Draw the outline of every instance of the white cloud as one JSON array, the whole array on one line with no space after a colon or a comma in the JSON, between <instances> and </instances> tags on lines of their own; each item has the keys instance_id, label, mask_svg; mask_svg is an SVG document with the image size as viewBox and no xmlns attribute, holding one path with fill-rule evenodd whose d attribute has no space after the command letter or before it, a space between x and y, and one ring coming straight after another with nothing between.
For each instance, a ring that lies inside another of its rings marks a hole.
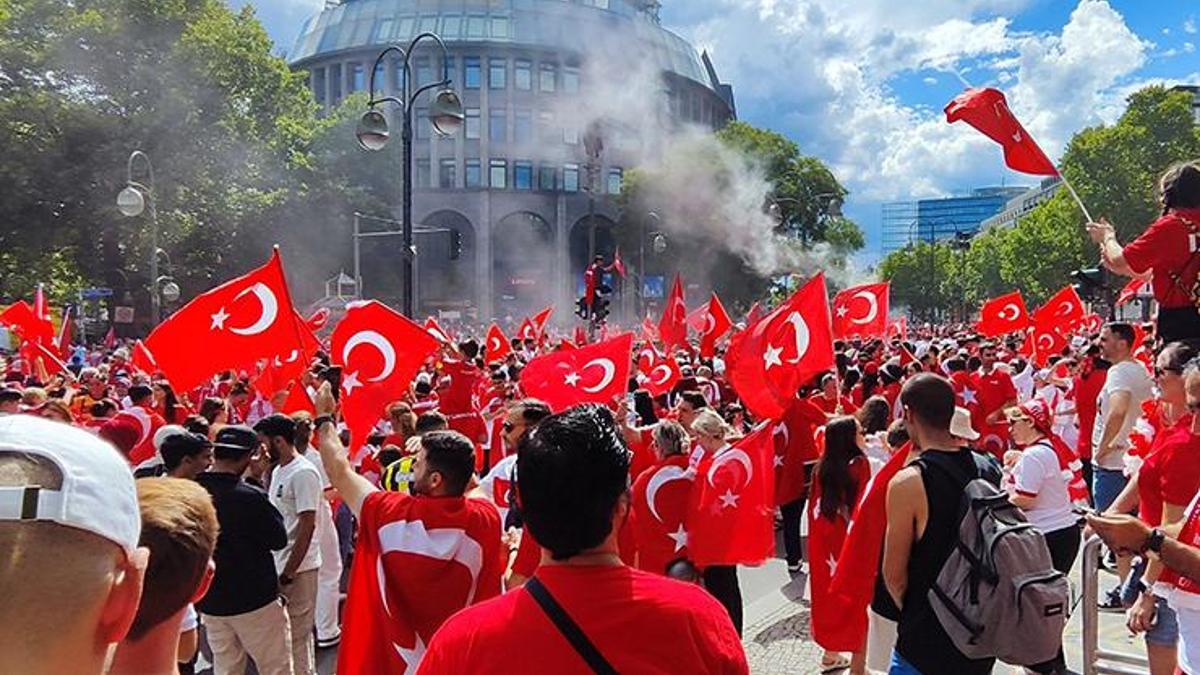
<instances>
[{"instance_id":1,"label":"white cloud","mask_svg":"<svg viewBox=\"0 0 1200 675\"><path fill-rule=\"evenodd\" d=\"M1189 34L1197 34L1197 27L1195 19L1190 17L1184 21L1183 28L1184 31Z\"/></svg>"},{"instance_id":2,"label":"white cloud","mask_svg":"<svg viewBox=\"0 0 1200 675\"><path fill-rule=\"evenodd\" d=\"M1196 49L1195 44L1191 42L1185 42L1183 45L1184 52L1189 53L1194 53Z\"/></svg>"},{"instance_id":3,"label":"white cloud","mask_svg":"<svg viewBox=\"0 0 1200 675\"><path fill-rule=\"evenodd\" d=\"M930 76L925 76L922 81L928 85L936 85L938 82L937 78Z\"/></svg>"},{"instance_id":4,"label":"white cloud","mask_svg":"<svg viewBox=\"0 0 1200 675\"><path fill-rule=\"evenodd\" d=\"M890 88L895 75L933 70L955 73L977 86L1003 84L1014 110L1051 156L1056 157L1073 132L1087 125L1114 119L1124 99L1117 91L1145 62L1152 45L1136 36L1106 0L1081 0L1059 33L1018 32L996 12L1013 13L1025 5L1022 1L952 0L900 3L889 0L866 0L849 5L835 0L707 0L705 17L681 31L711 51L724 79L733 83L741 111L753 110L753 121L789 133L807 151L830 163L859 200L881 200L952 193L973 186L996 183L1006 174L998 147L965 125L948 126L940 109L904 103Z\"/></svg>"}]
</instances>

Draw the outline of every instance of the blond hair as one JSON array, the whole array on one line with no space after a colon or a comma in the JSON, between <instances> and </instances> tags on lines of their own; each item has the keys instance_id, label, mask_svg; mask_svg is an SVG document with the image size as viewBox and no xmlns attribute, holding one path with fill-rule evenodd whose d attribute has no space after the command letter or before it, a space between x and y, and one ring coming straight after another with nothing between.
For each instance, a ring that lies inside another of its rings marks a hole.
<instances>
[{"instance_id":1,"label":"blond hair","mask_svg":"<svg viewBox=\"0 0 1200 675\"><path fill-rule=\"evenodd\" d=\"M704 408L697 412L696 416L691 424L691 429L696 433L714 437L725 438L729 436L732 430L730 426L722 419L720 415L710 408Z\"/></svg>"}]
</instances>

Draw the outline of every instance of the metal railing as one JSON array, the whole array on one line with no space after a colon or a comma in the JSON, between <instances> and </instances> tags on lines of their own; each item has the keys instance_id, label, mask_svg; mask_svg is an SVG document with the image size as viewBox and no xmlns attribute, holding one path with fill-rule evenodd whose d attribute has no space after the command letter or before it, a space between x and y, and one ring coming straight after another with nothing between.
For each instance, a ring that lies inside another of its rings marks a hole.
<instances>
[{"instance_id":1,"label":"metal railing","mask_svg":"<svg viewBox=\"0 0 1200 675\"><path fill-rule=\"evenodd\" d=\"M1083 675L1099 675L1103 674L1124 675L1148 675L1148 660L1143 656L1123 652L1106 650L1099 647L1099 612L1098 608L1099 590L1098 572L1101 541L1099 537L1091 536L1083 547L1082 588L1082 607Z\"/></svg>"}]
</instances>

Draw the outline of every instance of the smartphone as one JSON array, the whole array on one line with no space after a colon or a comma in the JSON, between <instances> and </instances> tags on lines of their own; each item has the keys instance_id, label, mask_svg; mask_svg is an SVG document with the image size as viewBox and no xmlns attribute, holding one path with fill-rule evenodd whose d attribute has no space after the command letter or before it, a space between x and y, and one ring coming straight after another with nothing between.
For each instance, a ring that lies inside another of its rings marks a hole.
<instances>
[{"instance_id":1,"label":"smartphone","mask_svg":"<svg viewBox=\"0 0 1200 675\"><path fill-rule=\"evenodd\" d=\"M324 372L324 377L330 384L333 396L335 400L340 400L340 389L342 377L342 370L340 366L329 366Z\"/></svg>"}]
</instances>

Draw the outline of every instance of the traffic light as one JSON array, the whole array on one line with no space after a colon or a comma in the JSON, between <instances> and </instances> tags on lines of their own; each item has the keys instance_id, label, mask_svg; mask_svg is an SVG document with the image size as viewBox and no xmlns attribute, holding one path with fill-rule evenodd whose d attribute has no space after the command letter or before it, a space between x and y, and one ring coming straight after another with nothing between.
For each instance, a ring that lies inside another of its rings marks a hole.
<instances>
[{"instance_id":1,"label":"traffic light","mask_svg":"<svg viewBox=\"0 0 1200 675\"><path fill-rule=\"evenodd\" d=\"M460 231L456 229L449 229L449 260L457 260L461 257L462 251L462 235Z\"/></svg>"},{"instance_id":2,"label":"traffic light","mask_svg":"<svg viewBox=\"0 0 1200 675\"><path fill-rule=\"evenodd\" d=\"M1104 290L1108 288L1108 274L1106 270L1102 268L1087 268L1074 271L1070 274L1071 278L1075 280L1074 286L1082 298L1091 298L1099 291Z\"/></svg>"}]
</instances>

